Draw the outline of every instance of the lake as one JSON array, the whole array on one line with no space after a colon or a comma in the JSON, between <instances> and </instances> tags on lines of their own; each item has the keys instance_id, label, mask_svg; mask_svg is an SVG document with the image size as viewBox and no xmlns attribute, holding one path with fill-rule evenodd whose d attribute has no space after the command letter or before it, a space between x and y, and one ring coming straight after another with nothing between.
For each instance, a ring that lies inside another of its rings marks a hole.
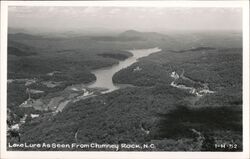
<instances>
[{"instance_id":1,"label":"lake","mask_svg":"<svg viewBox=\"0 0 250 159\"><path fill-rule=\"evenodd\" d=\"M96 81L92 83L87 87L92 88L104 88L108 90L102 93L105 93L110 92L118 89L122 86L121 85L113 83L113 82L112 78L114 74L123 69L129 66L138 61L139 58L145 57L153 53L155 53L161 51L161 49L157 48L152 48L148 49L141 49L127 50L133 54L134 55L130 57L125 60L121 61L117 64L112 66L94 70L90 72L93 73L96 77Z\"/></svg>"}]
</instances>

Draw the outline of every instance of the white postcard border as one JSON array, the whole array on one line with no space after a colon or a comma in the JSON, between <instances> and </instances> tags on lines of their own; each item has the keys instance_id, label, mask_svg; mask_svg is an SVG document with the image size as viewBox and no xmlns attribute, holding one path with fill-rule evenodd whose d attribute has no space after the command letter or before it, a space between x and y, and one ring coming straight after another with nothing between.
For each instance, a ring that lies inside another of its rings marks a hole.
<instances>
[{"instance_id":1,"label":"white postcard border","mask_svg":"<svg viewBox=\"0 0 250 159\"><path fill-rule=\"evenodd\" d=\"M100 158L114 159L121 158L119 159L132 158L186 158L184 159L193 158L191 159L212 158L220 159L224 158L231 159L249 158L249 2L247 1L1 1L1 40L0 69L1 73L0 80L0 84L1 122L1 145L0 158L6 159L25 158L23 159L34 158ZM122 7L172 7L240 7L243 11L243 152L74 152L62 151L51 152L31 151L6 151L6 120L7 112L6 110L7 104L7 43L8 6L81 6Z\"/></svg>"}]
</instances>

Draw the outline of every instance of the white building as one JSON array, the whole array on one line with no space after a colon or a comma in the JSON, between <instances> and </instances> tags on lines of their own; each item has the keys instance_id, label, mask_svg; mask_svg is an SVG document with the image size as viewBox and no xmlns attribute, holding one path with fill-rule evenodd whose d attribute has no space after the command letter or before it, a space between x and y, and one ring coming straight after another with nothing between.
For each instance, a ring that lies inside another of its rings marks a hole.
<instances>
[{"instance_id":1,"label":"white building","mask_svg":"<svg viewBox=\"0 0 250 159\"><path fill-rule=\"evenodd\" d=\"M178 79L179 77L179 75L174 71L171 73L171 77L175 79Z\"/></svg>"}]
</instances>

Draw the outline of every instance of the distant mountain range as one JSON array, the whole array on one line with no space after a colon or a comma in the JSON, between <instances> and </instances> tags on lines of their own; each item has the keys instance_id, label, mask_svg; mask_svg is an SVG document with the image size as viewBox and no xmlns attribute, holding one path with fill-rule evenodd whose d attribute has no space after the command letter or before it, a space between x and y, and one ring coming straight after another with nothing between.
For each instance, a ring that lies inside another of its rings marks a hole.
<instances>
[{"instance_id":1,"label":"distant mountain range","mask_svg":"<svg viewBox=\"0 0 250 159\"><path fill-rule=\"evenodd\" d=\"M16 34L19 36L24 36L24 34L37 35L42 35L47 37L51 36L52 37L70 37L89 36L93 36L97 37L98 36L107 37L111 37L115 36L121 38L129 38L129 39L133 38L137 39L141 39L158 38L164 38L168 37L166 35L155 32L142 32L134 30L129 30L122 32L121 30L120 33L117 31L113 31L108 29L98 28L92 28L86 29L88 28L71 31L55 31L47 32L49 31L44 31L34 28L30 29L16 28L9 27L8 30L8 34Z\"/></svg>"},{"instance_id":2,"label":"distant mountain range","mask_svg":"<svg viewBox=\"0 0 250 159\"><path fill-rule=\"evenodd\" d=\"M144 40L148 41L163 40L161 41L169 40L172 38L167 35L162 34L155 32L141 32L134 30L128 30L126 31L121 33L117 35L105 35L107 36L99 35L94 35L90 36L90 35L87 36L79 34L77 37L77 35L73 36L73 34L70 36L67 37L74 38L74 37L81 38L85 38L98 41L146 41ZM44 35L40 35L23 32L18 32L14 31L11 29L8 35L9 35L9 39L28 39L30 40L35 39L33 40L38 39L49 37L53 37L51 34L50 36ZM64 35L67 33L64 33L61 37L65 37ZM54 36L56 37L60 37L61 36Z\"/></svg>"},{"instance_id":3,"label":"distant mountain range","mask_svg":"<svg viewBox=\"0 0 250 159\"><path fill-rule=\"evenodd\" d=\"M128 30L120 33L103 35L104 34L94 34L90 33L87 35L81 32L77 33L77 30L70 32L60 32L48 34L41 34L23 31L22 29L18 30L10 28L8 33L8 40L12 40L17 41L21 43L24 38L31 41L24 44L29 45L31 44L36 46L40 46L40 42L36 41L36 39L39 40L43 39L44 45L49 46L49 40L57 41L58 40L68 40L67 43L69 42L73 46L77 45L81 46L81 42L85 41L83 42L90 44L95 44L92 42L127 42L132 43L136 42L141 43L143 42L146 46L150 44L150 45L157 46L163 48L167 47L168 48L172 48L172 50L185 50L198 47L209 47L222 46L227 48L230 47L241 47L242 42L242 38L241 34L233 32L204 32L190 33L192 32L184 33L170 33L166 34L155 32L142 32L135 30Z\"/></svg>"},{"instance_id":4,"label":"distant mountain range","mask_svg":"<svg viewBox=\"0 0 250 159\"><path fill-rule=\"evenodd\" d=\"M134 37L146 39L151 38L165 38L169 36L155 32L141 32L134 30L128 30L120 34L119 35L119 36L124 37Z\"/></svg>"},{"instance_id":5,"label":"distant mountain range","mask_svg":"<svg viewBox=\"0 0 250 159\"><path fill-rule=\"evenodd\" d=\"M68 37L87 36L101 36L116 35L120 33L122 31L116 31L111 29L103 28L83 28L64 30L53 30L46 28L17 28L9 27L8 29L8 33L10 34L23 33L35 35L43 35L49 37Z\"/></svg>"},{"instance_id":6,"label":"distant mountain range","mask_svg":"<svg viewBox=\"0 0 250 159\"><path fill-rule=\"evenodd\" d=\"M15 34L11 33L13 34L8 34L9 41L11 39L17 39L15 40L22 39L29 39L27 40L37 39L44 38L41 36L37 35L33 35L26 33L13 33Z\"/></svg>"}]
</instances>

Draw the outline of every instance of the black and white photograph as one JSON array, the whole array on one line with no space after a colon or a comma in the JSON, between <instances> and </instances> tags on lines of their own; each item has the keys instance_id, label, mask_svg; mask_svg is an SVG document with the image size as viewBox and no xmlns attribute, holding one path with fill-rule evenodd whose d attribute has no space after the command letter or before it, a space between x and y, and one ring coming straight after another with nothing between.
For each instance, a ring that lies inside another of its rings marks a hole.
<instances>
[{"instance_id":1,"label":"black and white photograph","mask_svg":"<svg viewBox=\"0 0 250 159\"><path fill-rule=\"evenodd\" d=\"M125 6L99 5L65 6L12 5L7 7L7 15L6 92L6 104L5 108L6 118L1 118L6 124L6 152L25 151L40 151L109 152L243 152L243 108L244 104L243 93L246 88L243 87L243 49L243 7L203 7Z\"/></svg>"}]
</instances>

